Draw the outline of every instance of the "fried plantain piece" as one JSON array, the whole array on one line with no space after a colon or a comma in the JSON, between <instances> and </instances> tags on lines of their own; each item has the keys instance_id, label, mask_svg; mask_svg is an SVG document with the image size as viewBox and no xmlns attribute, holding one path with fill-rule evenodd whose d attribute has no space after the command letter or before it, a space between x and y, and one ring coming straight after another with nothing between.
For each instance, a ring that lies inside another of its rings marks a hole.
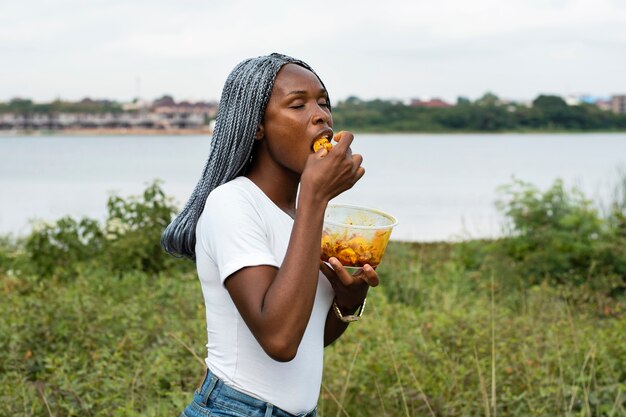
<instances>
[{"instance_id":1,"label":"fried plantain piece","mask_svg":"<svg viewBox=\"0 0 626 417\"><path fill-rule=\"evenodd\" d=\"M316 152L323 147L328 151L332 150L332 145L329 141L327 137L323 136L325 137L321 137L314 142L313 147L314 152Z\"/></svg>"}]
</instances>

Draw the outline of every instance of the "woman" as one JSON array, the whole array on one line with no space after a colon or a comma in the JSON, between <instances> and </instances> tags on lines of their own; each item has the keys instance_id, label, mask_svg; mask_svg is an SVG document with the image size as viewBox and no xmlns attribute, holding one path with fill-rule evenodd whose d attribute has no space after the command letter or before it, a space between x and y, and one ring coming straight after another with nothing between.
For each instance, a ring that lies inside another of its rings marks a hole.
<instances>
[{"instance_id":1,"label":"woman","mask_svg":"<svg viewBox=\"0 0 626 417\"><path fill-rule=\"evenodd\" d=\"M185 208L163 233L162 243L167 252L195 259L205 301L208 338L207 372L203 381L183 415L242 416L314 416L321 383L324 348L340 336L357 310L361 312L368 288L378 284L378 275L368 264L355 276L349 275L336 258L330 258L331 268L320 262L320 244L325 208L330 200L350 188L363 176L362 157L351 153L352 133L343 132L338 143L329 151L323 148L314 153L313 142L322 136L333 137L330 102L324 84L306 63L287 56L273 54L246 60L236 66L224 86L212 142L212 149L201 179Z\"/></svg>"}]
</instances>

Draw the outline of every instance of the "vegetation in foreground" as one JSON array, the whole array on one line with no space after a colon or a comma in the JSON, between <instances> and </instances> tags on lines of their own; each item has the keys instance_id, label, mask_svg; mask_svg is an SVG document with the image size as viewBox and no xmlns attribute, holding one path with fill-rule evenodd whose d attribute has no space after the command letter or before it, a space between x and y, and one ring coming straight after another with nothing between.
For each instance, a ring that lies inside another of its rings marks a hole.
<instances>
[{"instance_id":1,"label":"vegetation in foreground","mask_svg":"<svg viewBox=\"0 0 626 417\"><path fill-rule=\"evenodd\" d=\"M380 268L381 286L371 292L363 320L350 326L345 336L326 351L324 382L319 402L320 416L533 416L626 416L626 296L626 182L624 178L611 206L601 211L576 190L566 190L560 181L544 192L518 181L502 189L501 209L510 219L510 236L499 240L424 244L392 242ZM0 415L41 416L178 416L202 377L205 337L204 304L192 263L165 256L158 246L160 232L176 210L155 182L140 197L110 198L108 219L103 225L93 220L64 218L53 224L39 225L26 240L15 242L5 238L0 244L0 372Z\"/></svg>"}]
</instances>

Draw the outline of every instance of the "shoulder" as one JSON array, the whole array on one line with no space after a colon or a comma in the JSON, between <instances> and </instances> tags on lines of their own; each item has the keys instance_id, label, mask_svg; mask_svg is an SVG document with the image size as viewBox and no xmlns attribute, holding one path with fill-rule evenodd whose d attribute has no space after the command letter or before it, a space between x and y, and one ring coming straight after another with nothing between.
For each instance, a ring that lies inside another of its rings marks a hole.
<instances>
[{"instance_id":1,"label":"shoulder","mask_svg":"<svg viewBox=\"0 0 626 417\"><path fill-rule=\"evenodd\" d=\"M250 180L244 177L239 177L217 187L211 192L207 198L204 210L205 214L210 215L223 215L234 216L240 213L246 213L253 216L257 209L257 203L258 199L255 198L254 191L250 186Z\"/></svg>"},{"instance_id":2,"label":"shoulder","mask_svg":"<svg viewBox=\"0 0 626 417\"><path fill-rule=\"evenodd\" d=\"M250 180L244 177L239 177L215 188L208 196L201 218L201 222L204 226L214 230L220 230L253 226L259 228L265 229L265 217L259 197L255 192L254 185Z\"/></svg>"},{"instance_id":3,"label":"shoulder","mask_svg":"<svg viewBox=\"0 0 626 417\"><path fill-rule=\"evenodd\" d=\"M250 180L245 177L238 177L215 188L209 195L207 199L207 203L220 202L225 202L231 200L253 200L250 184Z\"/></svg>"},{"instance_id":4,"label":"shoulder","mask_svg":"<svg viewBox=\"0 0 626 417\"><path fill-rule=\"evenodd\" d=\"M270 248L267 223L259 207L259 200L250 180L244 177L239 177L216 188L209 194L202 214L196 226L196 238L206 253L219 268L222 281L233 272L242 267L252 265L247 263L263 260L263 264L275 265L276 263L271 253Z\"/></svg>"}]
</instances>

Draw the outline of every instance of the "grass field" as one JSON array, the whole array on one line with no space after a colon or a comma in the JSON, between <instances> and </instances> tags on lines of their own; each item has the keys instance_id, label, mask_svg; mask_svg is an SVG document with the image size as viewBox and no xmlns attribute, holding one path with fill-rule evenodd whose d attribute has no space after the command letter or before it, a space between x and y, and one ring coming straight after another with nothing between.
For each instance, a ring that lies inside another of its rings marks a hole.
<instances>
[{"instance_id":1,"label":"grass field","mask_svg":"<svg viewBox=\"0 0 626 417\"><path fill-rule=\"evenodd\" d=\"M570 201L564 216L567 227L553 222L546 228L529 230L501 240L435 244L391 243L379 272L382 285L371 291L362 321L350 325L345 335L326 351L324 375L319 404L320 416L626 416L626 312L624 291L625 233L611 218L587 217L589 207ZM116 236L109 224L99 226L88 222L61 222L36 231L24 242L1 241L0 249L0 416L176 416L183 410L202 375L206 341L204 307L199 284L191 262L154 258L152 228L157 237L162 223L120 228L118 220ZM116 216L131 225L137 216L122 216L124 211L154 210L157 204L118 200ZM570 235L573 213L579 219ZM600 227L600 232L586 229L590 224ZM589 241L580 240L585 233L592 233ZM552 195L549 199L553 212L556 204ZM98 248L98 253L85 252L86 248ZM153 200L159 193L143 196Z\"/></svg>"}]
</instances>

